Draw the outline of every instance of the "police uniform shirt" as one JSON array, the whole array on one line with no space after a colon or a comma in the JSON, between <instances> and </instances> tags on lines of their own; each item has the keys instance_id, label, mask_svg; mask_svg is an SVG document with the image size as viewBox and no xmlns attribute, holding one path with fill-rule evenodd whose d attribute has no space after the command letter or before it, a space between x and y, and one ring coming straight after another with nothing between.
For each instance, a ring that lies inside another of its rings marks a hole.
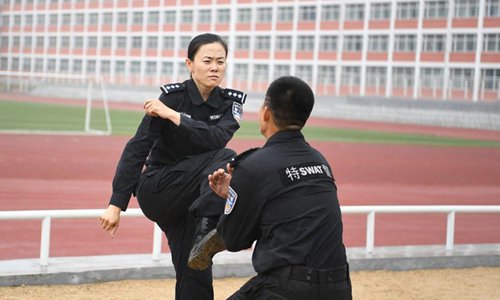
<instances>
[{"instance_id":1,"label":"police uniform shirt","mask_svg":"<svg viewBox=\"0 0 500 300\"><path fill-rule=\"evenodd\" d=\"M301 265L314 268L323 269L346 265L345 250L342 239L342 227L341 214L332 172L327 160L306 142L300 131L280 131L269 138L264 147L251 153L247 153L235 167L232 177L224 215L220 219L218 230L229 251L237 251L251 247L252 243L257 240L253 254L253 265L257 273L264 273L275 268L291 265Z\"/></svg>"},{"instance_id":2,"label":"police uniform shirt","mask_svg":"<svg viewBox=\"0 0 500 300\"><path fill-rule=\"evenodd\" d=\"M225 147L228 142L239 127L239 123L243 115L242 105L245 100L246 94L238 91L216 87L204 102L193 80L188 80L182 83L166 85L161 88L163 92L159 98L164 104L181 114L180 125L176 125L170 121L157 117L144 116L135 134L126 145L119 161L113 182L113 192L109 203L126 210L132 194L140 177L144 165L147 157L147 164L165 166L172 165L190 155L194 155Z\"/></svg>"}]
</instances>

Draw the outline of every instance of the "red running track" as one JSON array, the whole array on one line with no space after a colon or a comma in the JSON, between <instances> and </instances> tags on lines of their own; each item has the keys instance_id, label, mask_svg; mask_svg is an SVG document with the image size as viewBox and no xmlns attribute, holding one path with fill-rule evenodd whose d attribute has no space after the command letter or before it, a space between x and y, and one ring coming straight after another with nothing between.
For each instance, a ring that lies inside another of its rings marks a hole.
<instances>
[{"instance_id":1,"label":"red running track","mask_svg":"<svg viewBox=\"0 0 500 300\"><path fill-rule=\"evenodd\" d=\"M314 146L323 152L333 167L338 186L341 205L375 205L390 204L407 205L430 204L475 204L500 205L500 148L468 148L323 142L311 142ZM111 182L117 161L128 137L21 135L1 134L0 144L0 210L75 209L106 208L111 190ZM114 239L101 230L97 219L75 220L52 220L50 257L67 256L141 253L149 253L152 249L152 223L144 218L124 218ZM376 217L376 246L445 244L446 215L424 214L384 215ZM0 221L0 259L32 258L39 257L40 221ZM457 214L455 243L500 243L500 214L461 215ZM344 238L347 247L364 246L366 222L363 215L344 215ZM498 140L498 132L436 129L439 135L479 137L482 132L485 139ZM250 147L263 145L264 139L253 141L233 141L229 146L240 152ZM431 127L402 126L402 131L425 132L433 131ZM336 122L342 126L347 127L364 123L346 122ZM398 126L377 124L395 131ZM130 207L138 207L136 200L132 198ZM374 128L374 124L366 123L360 126ZM169 250L164 242L164 252Z\"/></svg>"}]
</instances>

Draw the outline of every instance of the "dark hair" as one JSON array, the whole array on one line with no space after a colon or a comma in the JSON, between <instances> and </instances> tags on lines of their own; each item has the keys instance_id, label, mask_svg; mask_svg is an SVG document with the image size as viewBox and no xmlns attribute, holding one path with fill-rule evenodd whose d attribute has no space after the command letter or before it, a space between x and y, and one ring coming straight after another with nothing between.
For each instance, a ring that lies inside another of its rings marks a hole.
<instances>
[{"instance_id":1,"label":"dark hair","mask_svg":"<svg viewBox=\"0 0 500 300\"><path fill-rule=\"evenodd\" d=\"M309 117L314 105L314 94L308 84L299 78L291 76L284 76L273 81L268 88L266 94L265 104L270 108L276 124L281 130L289 126L296 126L303 127Z\"/></svg>"},{"instance_id":2,"label":"dark hair","mask_svg":"<svg viewBox=\"0 0 500 300\"><path fill-rule=\"evenodd\" d=\"M197 36L192 39L189 44L187 51L187 56L190 60L194 60L194 58L200 47L204 45L214 43L218 43L222 45L225 50L227 56L228 51L228 47L226 41L225 41L218 35L209 33L205 33Z\"/></svg>"}]
</instances>

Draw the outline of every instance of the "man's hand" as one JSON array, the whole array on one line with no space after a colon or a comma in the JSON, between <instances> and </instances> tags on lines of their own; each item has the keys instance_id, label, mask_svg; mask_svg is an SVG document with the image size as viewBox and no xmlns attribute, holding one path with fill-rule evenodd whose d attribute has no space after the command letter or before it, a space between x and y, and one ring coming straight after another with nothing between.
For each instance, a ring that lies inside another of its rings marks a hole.
<instances>
[{"instance_id":1,"label":"man's hand","mask_svg":"<svg viewBox=\"0 0 500 300\"><path fill-rule=\"evenodd\" d=\"M231 164L227 164L228 173L227 174L223 168L219 169L212 174L208 175L209 185L210 187L216 194L222 198L226 199L228 195L228 190L230 182L232 177L233 169L230 165Z\"/></svg>"},{"instance_id":2,"label":"man's hand","mask_svg":"<svg viewBox=\"0 0 500 300\"><path fill-rule=\"evenodd\" d=\"M164 119L169 120L178 126L180 125L180 114L174 110L164 104L164 103L157 99L151 99L145 101L143 107L146 114L152 117L160 117Z\"/></svg>"},{"instance_id":3,"label":"man's hand","mask_svg":"<svg viewBox=\"0 0 500 300\"><path fill-rule=\"evenodd\" d=\"M108 207L101 216L100 219L102 228L106 231L109 232L112 237L114 237L114 235L119 226L120 218L121 208L118 207L114 205L110 204Z\"/></svg>"}]
</instances>

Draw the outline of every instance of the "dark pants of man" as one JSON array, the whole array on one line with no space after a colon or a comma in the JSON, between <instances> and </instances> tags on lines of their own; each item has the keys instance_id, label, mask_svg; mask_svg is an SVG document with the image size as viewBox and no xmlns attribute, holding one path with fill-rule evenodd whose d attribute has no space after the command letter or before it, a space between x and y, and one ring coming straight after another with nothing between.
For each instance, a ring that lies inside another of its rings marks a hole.
<instances>
[{"instance_id":1,"label":"dark pants of man","mask_svg":"<svg viewBox=\"0 0 500 300\"><path fill-rule=\"evenodd\" d=\"M258 299L281 300L352 300L352 288L348 272L347 278L329 283L325 282L309 282L280 277L265 275L260 274L252 278L243 285L238 291L228 298L228 300Z\"/></svg>"},{"instance_id":2,"label":"dark pants of man","mask_svg":"<svg viewBox=\"0 0 500 300\"><path fill-rule=\"evenodd\" d=\"M203 200L196 203L197 211L202 211L204 216L219 216L223 213L225 201L211 192L207 179L208 175L219 168L225 168L230 159L237 155L233 150L225 148L201 154L190 156L174 165L168 166L150 166L143 172L136 191L136 195L140 206L145 215L151 220L157 223L166 235L172 256L172 260L176 273L176 299L181 300L186 299L213 299L212 272L211 268L203 271L192 270L188 267L187 263L195 232L195 219L189 212L189 208L200 195L204 195Z\"/></svg>"}]
</instances>

